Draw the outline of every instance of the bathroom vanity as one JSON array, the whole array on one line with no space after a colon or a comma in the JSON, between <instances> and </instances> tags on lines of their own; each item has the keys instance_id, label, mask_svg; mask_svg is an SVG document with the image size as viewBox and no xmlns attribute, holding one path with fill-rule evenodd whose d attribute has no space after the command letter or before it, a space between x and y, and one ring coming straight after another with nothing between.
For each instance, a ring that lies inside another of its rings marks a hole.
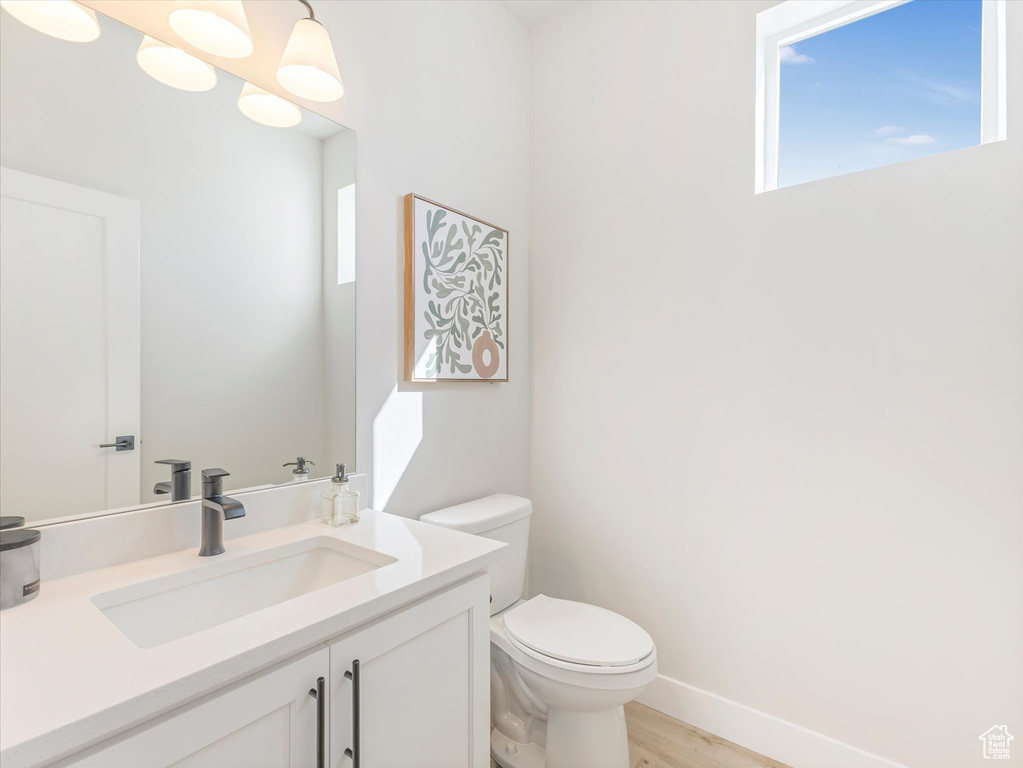
<instances>
[{"instance_id":1,"label":"bathroom vanity","mask_svg":"<svg viewBox=\"0 0 1023 768\"><path fill-rule=\"evenodd\" d=\"M359 468L355 450L355 133L318 113L266 93L295 117L286 126L252 116L253 69L219 70L176 36L157 4L103 3L135 27L97 13L98 38L70 44L0 11L0 103L4 140L0 152L0 325L4 385L0 394L0 507L40 532L41 586L35 598L0 613L0 763L5 768L48 766L296 766L324 768L489 764L489 566L503 555L501 543L367 509L357 524L334 528L319 523L322 494L335 464ZM144 64L157 49L204 72L201 89L159 78Z\"/></svg>"},{"instance_id":2,"label":"bathroom vanity","mask_svg":"<svg viewBox=\"0 0 1023 768\"><path fill-rule=\"evenodd\" d=\"M201 559L193 548L45 582L38 600L4 613L0 626L0 760L5 768L51 765L100 767L262 765L289 766L487 766L489 757L489 579L484 569L503 556L503 544L367 509L358 524L333 529L314 520L228 540L225 554Z\"/></svg>"}]
</instances>

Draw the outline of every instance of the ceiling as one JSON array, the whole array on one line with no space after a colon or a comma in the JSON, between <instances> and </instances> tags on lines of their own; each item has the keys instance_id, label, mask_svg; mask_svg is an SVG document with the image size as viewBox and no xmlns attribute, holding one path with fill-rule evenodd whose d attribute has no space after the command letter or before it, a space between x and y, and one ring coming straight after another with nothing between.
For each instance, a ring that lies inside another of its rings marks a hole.
<instances>
[{"instance_id":1,"label":"ceiling","mask_svg":"<svg viewBox=\"0 0 1023 768\"><path fill-rule=\"evenodd\" d=\"M504 5L527 27L532 27L542 22L571 5L575 0L503 0Z\"/></svg>"}]
</instances>

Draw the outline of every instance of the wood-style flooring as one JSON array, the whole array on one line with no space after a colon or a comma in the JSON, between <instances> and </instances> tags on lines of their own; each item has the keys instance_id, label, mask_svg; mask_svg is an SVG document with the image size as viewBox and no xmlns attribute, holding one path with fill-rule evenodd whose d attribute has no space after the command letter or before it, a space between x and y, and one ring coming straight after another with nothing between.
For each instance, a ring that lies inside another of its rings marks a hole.
<instances>
[{"instance_id":1,"label":"wood-style flooring","mask_svg":"<svg viewBox=\"0 0 1023 768\"><path fill-rule=\"evenodd\" d=\"M630 762L631 768L789 768L783 764L673 718L636 702L626 704L626 718L629 737Z\"/></svg>"},{"instance_id":2,"label":"wood-style flooring","mask_svg":"<svg viewBox=\"0 0 1023 768\"><path fill-rule=\"evenodd\" d=\"M625 706L628 733L631 768L789 768L787 766L633 701ZM498 768L494 761L491 768Z\"/></svg>"}]
</instances>

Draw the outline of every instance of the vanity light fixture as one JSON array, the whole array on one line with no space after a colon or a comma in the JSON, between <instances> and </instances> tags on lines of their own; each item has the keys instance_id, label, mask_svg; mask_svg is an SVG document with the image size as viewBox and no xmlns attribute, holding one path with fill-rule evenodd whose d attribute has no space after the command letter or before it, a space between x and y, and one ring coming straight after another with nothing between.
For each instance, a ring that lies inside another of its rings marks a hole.
<instances>
[{"instance_id":1,"label":"vanity light fixture","mask_svg":"<svg viewBox=\"0 0 1023 768\"><path fill-rule=\"evenodd\" d=\"M75 42L89 42L98 38L101 31L95 12L73 0L0 0L0 6L18 20L38 31L63 40Z\"/></svg>"},{"instance_id":2,"label":"vanity light fixture","mask_svg":"<svg viewBox=\"0 0 1023 768\"><path fill-rule=\"evenodd\" d=\"M194 92L211 90L216 84L217 80L216 71L213 66L186 52L145 34L137 53L137 62L144 71L158 81L172 87Z\"/></svg>"},{"instance_id":3,"label":"vanity light fixture","mask_svg":"<svg viewBox=\"0 0 1023 768\"><path fill-rule=\"evenodd\" d=\"M298 0L306 7L309 16L298 21L294 27L277 70L277 79L282 86L295 96L317 102L332 102L341 98L344 90L336 59L328 32L316 19L311 6L307 0Z\"/></svg>"},{"instance_id":4,"label":"vanity light fixture","mask_svg":"<svg viewBox=\"0 0 1023 768\"><path fill-rule=\"evenodd\" d=\"M245 82L238 100L238 107L243 114L256 122L272 127L288 128L297 125L302 119L301 111L296 105L251 83Z\"/></svg>"},{"instance_id":5,"label":"vanity light fixture","mask_svg":"<svg viewBox=\"0 0 1023 768\"><path fill-rule=\"evenodd\" d=\"M170 26L182 39L207 53L226 58L245 58L253 52L254 46L247 19L241 0L174 0L169 17Z\"/></svg>"}]
</instances>

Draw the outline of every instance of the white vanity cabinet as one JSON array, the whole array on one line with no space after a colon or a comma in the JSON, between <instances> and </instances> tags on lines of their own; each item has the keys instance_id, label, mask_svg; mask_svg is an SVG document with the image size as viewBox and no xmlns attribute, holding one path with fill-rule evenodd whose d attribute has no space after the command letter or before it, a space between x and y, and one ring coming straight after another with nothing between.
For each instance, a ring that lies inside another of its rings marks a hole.
<instances>
[{"instance_id":1,"label":"white vanity cabinet","mask_svg":"<svg viewBox=\"0 0 1023 768\"><path fill-rule=\"evenodd\" d=\"M58 764L62 768L223 768L230 766L243 767L304 768L317 765L317 699L309 695L309 691L316 688L317 680L329 676L329 648L321 646L315 650L169 714Z\"/></svg>"},{"instance_id":2,"label":"white vanity cabinet","mask_svg":"<svg viewBox=\"0 0 1023 768\"><path fill-rule=\"evenodd\" d=\"M484 573L435 593L279 665L56 764L62 768L363 768L486 768L489 764L489 578ZM322 677L323 697L310 695ZM357 701L359 729L355 733Z\"/></svg>"},{"instance_id":3,"label":"white vanity cabinet","mask_svg":"<svg viewBox=\"0 0 1023 768\"><path fill-rule=\"evenodd\" d=\"M489 765L489 577L480 576L422 601L330 643L330 768L349 768L357 763L360 768L482 768Z\"/></svg>"}]
</instances>

